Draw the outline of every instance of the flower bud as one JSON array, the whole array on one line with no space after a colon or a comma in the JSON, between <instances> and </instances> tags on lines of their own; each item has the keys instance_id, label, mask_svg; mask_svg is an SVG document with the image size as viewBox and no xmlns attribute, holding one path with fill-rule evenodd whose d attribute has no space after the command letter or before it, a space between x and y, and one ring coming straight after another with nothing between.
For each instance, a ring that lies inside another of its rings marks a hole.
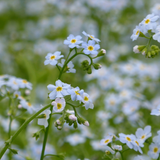
<instances>
[{"instance_id":1,"label":"flower bud","mask_svg":"<svg viewBox=\"0 0 160 160\"><path fill-rule=\"evenodd\" d=\"M31 91L30 93L30 90L26 89L28 90L25 90L25 94L28 95L30 95Z\"/></svg>"},{"instance_id":2,"label":"flower bud","mask_svg":"<svg viewBox=\"0 0 160 160\"><path fill-rule=\"evenodd\" d=\"M139 53L147 46L143 45L138 45L140 46L137 45L133 47L133 52L135 53Z\"/></svg>"},{"instance_id":3,"label":"flower bud","mask_svg":"<svg viewBox=\"0 0 160 160\"><path fill-rule=\"evenodd\" d=\"M105 49L101 49L97 56L97 57L104 56L106 54L106 50Z\"/></svg>"},{"instance_id":4,"label":"flower bud","mask_svg":"<svg viewBox=\"0 0 160 160\"><path fill-rule=\"evenodd\" d=\"M89 122L87 120L86 122L85 120L84 125L88 127L89 126Z\"/></svg>"},{"instance_id":5,"label":"flower bud","mask_svg":"<svg viewBox=\"0 0 160 160\"><path fill-rule=\"evenodd\" d=\"M88 69L89 65L89 61L87 60L83 60L85 61L81 62L82 67L84 71Z\"/></svg>"},{"instance_id":6,"label":"flower bud","mask_svg":"<svg viewBox=\"0 0 160 160\"><path fill-rule=\"evenodd\" d=\"M92 72L91 66L87 69L87 73L89 74L93 73Z\"/></svg>"},{"instance_id":7,"label":"flower bud","mask_svg":"<svg viewBox=\"0 0 160 160\"><path fill-rule=\"evenodd\" d=\"M94 63L93 66L96 70L100 69L102 66L100 64L96 63Z\"/></svg>"},{"instance_id":8,"label":"flower bud","mask_svg":"<svg viewBox=\"0 0 160 160\"><path fill-rule=\"evenodd\" d=\"M78 126L76 121L75 120L73 127L76 129Z\"/></svg>"},{"instance_id":9,"label":"flower bud","mask_svg":"<svg viewBox=\"0 0 160 160\"><path fill-rule=\"evenodd\" d=\"M19 109L23 107L22 106L20 103L18 106Z\"/></svg>"},{"instance_id":10,"label":"flower bud","mask_svg":"<svg viewBox=\"0 0 160 160\"><path fill-rule=\"evenodd\" d=\"M76 121L77 119L77 117L75 115L71 114L70 116L69 114L69 119L73 121Z\"/></svg>"}]
</instances>

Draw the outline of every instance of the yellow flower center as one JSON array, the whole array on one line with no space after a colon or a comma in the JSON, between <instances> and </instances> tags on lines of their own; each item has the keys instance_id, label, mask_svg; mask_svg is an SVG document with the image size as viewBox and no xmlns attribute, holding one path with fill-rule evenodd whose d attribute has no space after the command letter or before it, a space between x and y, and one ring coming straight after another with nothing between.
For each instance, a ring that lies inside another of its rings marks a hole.
<instances>
[{"instance_id":1,"label":"yellow flower center","mask_svg":"<svg viewBox=\"0 0 160 160\"><path fill-rule=\"evenodd\" d=\"M15 96L17 99L19 95L17 94L15 94Z\"/></svg>"},{"instance_id":2,"label":"yellow flower center","mask_svg":"<svg viewBox=\"0 0 160 160\"><path fill-rule=\"evenodd\" d=\"M28 106L31 107L32 106L31 103L28 102Z\"/></svg>"},{"instance_id":3,"label":"yellow flower center","mask_svg":"<svg viewBox=\"0 0 160 160\"><path fill-rule=\"evenodd\" d=\"M16 81L13 81L14 84L17 85Z\"/></svg>"},{"instance_id":4,"label":"yellow flower center","mask_svg":"<svg viewBox=\"0 0 160 160\"><path fill-rule=\"evenodd\" d=\"M110 105L115 105L115 101L111 100L110 103Z\"/></svg>"},{"instance_id":5,"label":"yellow flower center","mask_svg":"<svg viewBox=\"0 0 160 160\"><path fill-rule=\"evenodd\" d=\"M150 19L147 19L145 22L147 25L150 21Z\"/></svg>"},{"instance_id":6,"label":"yellow flower center","mask_svg":"<svg viewBox=\"0 0 160 160\"><path fill-rule=\"evenodd\" d=\"M87 96L85 96L84 99L84 101L88 101L89 100Z\"/></svg>"},{"instance_id":7,"label":"yellow flower center","mask_svg":"<svg viewBox=\"0 0 160 160\"><path fill-rule=\"evenodd\" d=\"M76 43L77 40L76 39L72 39L71 42L72 43Z\"/></svg>"},{"instance_id":8,"label":"yellow flower center","mask_svg":"<svg viewBox=\"0 0 160 160\"><path fill-rule=\"evenodd\" d=\"M26 80L22 80L22 82L26 84L28 82Z\"/></svg>"},{"instance_id":9,"label":"yellow flower center","mask_svg":"<svg viewBox=\"0 0 160 160\"><path fill-rule=\"evenodd\" d=\"M156 146L153 151L156 153L157 151L158 153L158 148Z\"/></svg>"},{"instance_id":10,"label":"yellow flower center","mask_svg":"<svg viewBox=\"0 0 160 160\"><path fill-rule=\"evenodd\" d=\"M144 135L140 138L143 139L145 138L145 135Z\"/></svg>"},{"instance_id":11,"label":"yellow flower center","mask_svg":"<svg viewBox=\"0 0 160 160\"><path fill-rule=\"evenodd\" d=\"M55 59L55 55L53 55L49 58L52 60Z\"/></svg>"},{"instance_id":12,"label":"yellow flower center","mask_svg":"<svg viewBox=\"0 0 160 160\"><path fill-rule=\"evenodd\" d=\"M109 139L105 140L105 143L108 143L109 141Z\"/></svg>"},{"instance_id":13,"label":"yellow flower center","mask_svg":"<svg viewBox=\"0 0 160 160\"><path fill-rule=\"evenodd\" d=\"M57 93L58 91L62 91L63 88L59 86L59 87L56 88Z\"/></svg>"},{"instance_id":14,"label":"yellow flower center","mask_svg":"<svg viewBox=\"0 0 160 160\"><path fill-rule=\"evenodd\" d=\"M62 108L62 104L61 103L57 103L57 108L60 109Z\"/></svg>"},{"instance_id":15,"label":"yellow flower center","mask_svg":"<svg viewBox=\"0 0 160 160\"><path fill-rule=\"evenodd\" d=\"M140 31L138 30L136 33L136 35L138 35Z\"/></svg>"},{"instance_id":16,"label":"yellow flower center","mask_svg":"<svg viewBox=\"0 0 160 160\"><path fill-rule=\"evenodd\" d=\"M128 141L130 141L132 140L128 137L126 137L127 142Z\"/></svg>"},{"instance_id":17,"label":"yellow flower center","mask_svg":"<svg viewBox=\"0 0 160 160\"><path fill-rule=\"evenodd\" d=\"M139 146L139 145L138 141L135 141L138 146Z\"/></svg>"},{"instance_id":18,"label":"yellow flower center","mask_svg":"<svg viewBox=\"0 0 160 160\"><path fill-rule=\"evenodd\" d=\"M75 91L76 95L80 95L78 91Z\"/></svg>"},{"instance_id":19,"label":"yellow flower center","mask_svg":"<svg viewBox=\"0 0 160 160\"><path fill-rule=\"evenodd\" d=\"M91 51L95 48L92 46L88 46L88 50Z\"/></svg>"},{"instance_id":20,"label":"yellow flower center","mask_svg":"<svg viewBox=\"0 0 160 160\"><path fill-rule=\"evenodd\" d=\"M93 39L94 39L94 37L90 35L89 37Z\"/></svg>"}]
</instances>

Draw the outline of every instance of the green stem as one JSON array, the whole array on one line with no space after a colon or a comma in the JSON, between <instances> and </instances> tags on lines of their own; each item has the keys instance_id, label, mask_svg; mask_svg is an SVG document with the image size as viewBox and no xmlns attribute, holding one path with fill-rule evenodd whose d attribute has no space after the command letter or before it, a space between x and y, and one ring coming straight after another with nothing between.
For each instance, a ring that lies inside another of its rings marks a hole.
<instances>
[{"instance_id":1,"label":"green stem","mask_svg":"<svg viewBox=\"0 0 160 160\"><path fill-rule=\"evenodd\" d=\"M56 63L56 66L60 72L60 69L58 65Z\"/></svg>"},{"instance_id":2,"label":"green stem","mask_svg":"<svg viewBox=\"0 0 160 160\"><path fill-rule=\"evenodd\" d=\"M122 152L120 152L121 156L121 159L124 160Z\"/></svg>"},{"instance_id":3,"label":"green stem","mask_svg":"<svg viewBox=\"0 0 160 160\"><path fill-rule=\"evenodd\" d=\"M51 106L51 104L50 104L46 106L40 110L36 113L34 114L23 123L20 128L16 131L14 135L10 137L10 139L5 142L5 145L2 149L0 153L0 160L4 154L14 140L25 127L35 118L42 112Z\"/></svg>"},{"instance_id":4,"label":"green stem","mask_svg":"<svg viewBox=\"0 0 160 160\"><path fill-rule=\"evenodd\" d=\"M78 118L78 114L76 110L74 105L70 103L66 102L66 104L67 104L71 106L72 106L73 109L75 113L75 117L76 115Z\"/></svg>"},{"instance_id":5,"label":"green stem","mask_svg":"<svg viewBox=\"0 0 160 160\"><path fill-rule=\"evenodd\" d=\"M51 123L51 119L52 115L53 106L51 106L50 109L51 112L48 120L48 127L47 127L45 132L43 144L42 149L41 156L40 160L43 160L45 151L45 148L47 141L49 129Z\"/></svg>"},{"instance_id":6,"label":"green stem","mask_svg":"<svg viewBox=\"0 0 160 160\"><path fill-rule=\"evenodd\" d=\"M9 127L8 136L10 140L11 134L11 129L12 119L12 115L10 115ZM12 154L10 150L9 155L9 160L12 160Z\"/></svg>"},{"instance_id":7,"label":"green stem","mask_svg":"<svg viewBox=\"0 0 160 160\"><path fill-rule=\"evenodd\" d=\"M93 63L92 57L90 57L90 56L83 53L78 53L74 54L71 58L70 56L70 59L67 60L64 65L59 75L58 79L60 79L64 70L67 65L72 59L78 55L80 55L81 54L86 56L89 57L91 62L90 65L90 67Z\"/></svg>"}]
</instances>

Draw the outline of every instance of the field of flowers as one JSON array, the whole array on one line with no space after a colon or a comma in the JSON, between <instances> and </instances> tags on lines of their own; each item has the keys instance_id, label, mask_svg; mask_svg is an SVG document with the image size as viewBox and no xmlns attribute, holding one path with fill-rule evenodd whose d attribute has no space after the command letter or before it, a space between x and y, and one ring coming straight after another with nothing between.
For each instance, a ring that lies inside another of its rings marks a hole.
<instances>
[{"instance_id":1,"label":"field of flowers","mask_svg":"<svg viewBox=\"0 0 160 160\"><path fill-rule=\"evenodd\" d=\"M1 0L0 5L0 123L0 160L155 160L160 160L160 58L159 54L160 50L160 2L156 0L53 0Z\"/></svg>"}]
</instances>

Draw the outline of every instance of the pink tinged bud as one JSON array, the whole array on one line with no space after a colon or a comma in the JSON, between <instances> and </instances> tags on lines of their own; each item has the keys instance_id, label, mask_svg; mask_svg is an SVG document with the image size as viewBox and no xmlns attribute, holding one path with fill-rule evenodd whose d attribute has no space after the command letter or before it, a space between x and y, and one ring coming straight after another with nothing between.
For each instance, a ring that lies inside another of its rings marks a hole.
<instances>
[{"instance_id":1,"label":"pink tinged bud","mask_svg":"<svg viewBox=\"0 0 160 160\"><path fill-rule=\"evenodd\" d=\"M59 126L61 124L60 120L58 120L60 119L56 120L56 122Z\"/></svg>"},{"instance_id":2,"label":"pink tinged bud","mask_svg":"<svg viewBox=\"0 0 160 160\"><path fill-rule=\"evenodd\" d=\"M70 116L69 114L69 119L73 121L77 120L77 117L76 116L71 114Z\"/></svg>"},{"instance_id":3,"label":"pink tinged bud","mask_svg":"<svg viewBox=\"0 0 160 160\"><path fill-rule=\"evenodd\" d=\"M142 55L146 55L146 52L144 51L143 50Z\"/></svg>"},{"instance_id":4,"label":"pink tinged bud","mask_svg":"<svg viewBox=\"0 0 160 160\"><path fill-rule=\"evenodd\" d=\"M20 103L18 106L19 109L23 107L22 106Z\"/></svg>"},{"instance_id":5,"label":"pink tinged bud","mask_svg":"<svg viewBox=\"0 0 160 160\"><path fill-rule=\"evenodd\" d=\"M140 50L137 48L140 46L137 45L133 47L133 52L136 53L140 53Z\"/></svg>"},{"instance_id":6,"label":"pink tinged bud","mask_svg":"<svg viewBox=\"0 0 160 160\"><path fill-rule=\"evenodd\" d=\"M57 127L58 129L62 129L62 127L60 126Z\"/></svg>"},{"instance_id":7,"label":"pink tinged bud","mask_svg":"<svg viewBox=\"0 0 160 160\"><path fill-rule=\"evenodd\" d=\"M89 126L89 122L87 121L85 121L84 124L85 126Z\"/></svg>"},{"instance_id":8,"label":"pink tinged bud","mask_svg":"<svg viewBox=\"0 0 160 160\"><path fill-rule=\"evenodd\" d=\"M30 93L30 90L25 90L25 94L28 95L30 95L31 91Z\"/></svg>"},{"instance_id":9,"label":"pink tinged bud","mask_svg":"<svg viewBox=\"0 0 160 160\"><path fill-rule=\"evenodd\" d=\"M101 49L102 53L105 54L106 54L106 50L105 49Z\"/></svg>"}]
</instances>

